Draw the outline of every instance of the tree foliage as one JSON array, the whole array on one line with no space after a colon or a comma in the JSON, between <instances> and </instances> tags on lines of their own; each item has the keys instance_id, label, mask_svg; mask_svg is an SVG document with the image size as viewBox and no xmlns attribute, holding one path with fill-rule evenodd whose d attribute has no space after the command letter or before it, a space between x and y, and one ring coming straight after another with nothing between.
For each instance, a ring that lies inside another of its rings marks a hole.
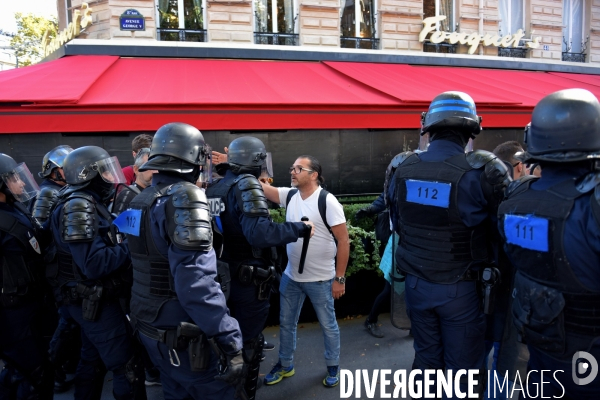
<instances>
[{"instance_id":1,"label":"tree foliage","mask_svg":"<svg viewBox=\"0 0 600 400\"><path fill-rule=\"evenodd\" d=\"M18 29L16 34L11 41L11 46L15 49L15 53L19 60L20 66L26 66L39 61L42 57L43 52L41 46L42 38L48 29L50 32L49 37L56 37L58 30L58 23L57 18L53 16L49 19L35 14L24 14L17 12L15 18Z\"/></svg>"}]
</instances>

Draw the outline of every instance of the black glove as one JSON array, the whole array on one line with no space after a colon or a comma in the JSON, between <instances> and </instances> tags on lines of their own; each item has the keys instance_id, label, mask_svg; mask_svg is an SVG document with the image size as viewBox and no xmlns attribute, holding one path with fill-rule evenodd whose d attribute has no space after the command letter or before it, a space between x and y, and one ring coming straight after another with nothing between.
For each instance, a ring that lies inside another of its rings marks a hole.
<instances>
[{"instance_id":1,"label":"black glove","mask_svg":"<svg viewBox=\"0 0 600 400\"><path fill-rule=\"evenodd\" d=\"M243 393L246 375L247 373L247 366L244 361L241 350L239 352L231 356L226 354L227 362L227 366L221 365L219 375L215 376L214 379L222 381L235 387L236 388L235 399L241 396L246 399L245 392Z\"/></svg>"},{"instance_id":2,"label":"black glove","mask_svg":"<svg viewBox=\"0 0 600 400\"><path fill-rule=\"evenodd\" d=\"M368 206L368 207L361 209L360 210L356 212L355 217L357 220L366 217L371 216L375 214L375 212L371 206Z\"/></svg>"}]
</instances>

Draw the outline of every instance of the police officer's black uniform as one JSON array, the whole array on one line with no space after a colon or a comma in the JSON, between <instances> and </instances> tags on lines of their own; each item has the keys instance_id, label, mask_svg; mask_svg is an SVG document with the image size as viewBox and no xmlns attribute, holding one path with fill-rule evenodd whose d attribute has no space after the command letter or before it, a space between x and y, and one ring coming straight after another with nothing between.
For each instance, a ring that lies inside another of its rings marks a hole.
<instances>
[{"instance_id":1,"label":"police officer's black uniform","mask_svg":"<svg viewBox=\"0 0 600 400\"><path fill-rule=\"evenodd\" d=\"M499 229L505 241L505 249L517 271L514 284L512 314L520 338L526 342L530 351L528 383L532 398L543 385L544 395L575 399L600 399L600 377L597 373L600 353L600 174L596 160L600 158L600 104L593 94L583 89L567 89L548 95L537 104L533 112L531 124L526 128L525 139L528 149L522 161L539 161L542 167L542 178L526 176L510 185L507 198L501 205L499 211ZM589 366L588 371L578 371L580 357ZM541 370L553 371L542 377Z\"/></svg>"},{"instance_id":2,"label":"police officer's black uniform","mask_svg":"<svg viewBox=\"0 0 600 400\"><path fill-rule=\"evenodd\" d=\"M132 331L126 318L124 302L129 296L131 281L130 255L126 244L119 242L117 235L111 229L112 216L108 213L105 203L111 198L117 183L125 181L118 161L103 149L95 146L87 146L76 149L66 156L63 167L68 187L62 194L50 218L49 223L57 249L57 271L53 278L61 288L58 300L65 305L69 316L80 326L82 333L81 359L76 372L75 399L99 398L107 369L113 372L113 394L116 399L145 398L144 382L133 374L136 365L132 348Z\"/></svg>"},{"instance_id":3,"label":"police officer's black uniform","mask_svg":"<svg viewBox=\"0 0 600 400\"><path fill-rule=\"evenodd\" d=\"M211 208L211 212L224 236L223 253L219 260L228 264L231 275L231 293L228 303L232 311L232 315L238 320L243 335L245 356L249 366L249 372L246 383L246 391L250 399L254 398L259 372L260 360L264 338L261 332L268 316L270 291L276 277L276 271L273 265L278 257L274 247L294 242L311 228L302 222L273 223L270 217L267 200L258 179L267 156L265 146L259 139L252 137L241 137L232 141L228 148L228 164L219 164L218 172L225 177L209 186L206 192Z\"/></svg>"},{"instance_id":4,"label":"police officer's black uniform","mask_svg":"<svg viewBox=\"0 0 600 400\"><path fill-rule=\"evenodd\" d=\"M432 102L427 113L423 113L422 134L431 134L431 143L427 151L417 154L409 152L395 158L397 166L387 191L394 230L400 237L395 257L396 269L405 275L406 301L414 337L415 357L413 369L483 369L485 321L478 291L478 282L481 271L493 258L492 248L497 208L510 177L504 164L488 151L464 152L468 139L475 137L481 130L474 102L467 94L459 92L447 92L439 95ZM480 373L480 383L485 382L485 373ZM480 393L486 385L479 384ZM461 380L461 390L467 389Z\"/></svg>"},{"instance_id":5,"label":"police officer's black uniform","mask_svg":"<svg viewBox=\"0 0 600 400\"><path fill-rule=\"evenodd\" d=\"M181 123L171 123L160 128L154 136L149 160L139 170L157 170L151 186L133 199L129 210L122 213L118 218L125 220L129 227L128 243L131 250L134 273L131 304L131 315L142 342L160 373L165 399L196 399L211 400L232 399L237 389L241 391L245 370L242 354L242 338L237 321L230 316L221 286L217 282L217 265L213 241L213 233L207 200L203 191L195 185L201 173L209 171L209 151L200 132L192 126ZM218 377L218 366L227 370ZM215 344L212 352L208 346L208 340ZM220 363L216 353L221 356Z\"/></svg>"},{"instance_id":6,"label":"police officer's black uniform","mask_svg":"<svg viewBox=\"0 0 600 400\"><path fill-rule=\"evenodd\" d=\"M66 370L74 373L74 367L78 364L81 345L81 335L79 327L69 315L64 305L58 308L58 322L49 345L49 352L55 368L55 393L61 393L69 389L73 381L68 381L66 377ZM63 166L64 160L69 153L74 150L68 145L60 145L48 152L43 158L42 169L37 175L44 180L40 185L40 191L35 200L30 203L33 217L42 225L47 221L54 206L58 201L59 193L65 186L66 182L60 172ZM51 265L47 270L52 270Z\"/></svg>"},{"instance_id":7,"label":"police officer's black uniform","mask_svg":"<svg viewBox=\"0 0 600 400\"><path fill-rule=\"evenodd\" d=\"M52 390L53 374L41 334L43 290L45 268L43 235L39 225L20 201L28 200L35 195L34 190L28 191L24 171L28 171L24 164L18 165L10 156L0 153L0 191L4 200L0 202L0 286L2 290L0 296L0 357L5 365L0 374L0 398L38 399L51 399L53 395ZM38 189L29 173L31 185L29 189Z\"/></svg>"}]
</instances>

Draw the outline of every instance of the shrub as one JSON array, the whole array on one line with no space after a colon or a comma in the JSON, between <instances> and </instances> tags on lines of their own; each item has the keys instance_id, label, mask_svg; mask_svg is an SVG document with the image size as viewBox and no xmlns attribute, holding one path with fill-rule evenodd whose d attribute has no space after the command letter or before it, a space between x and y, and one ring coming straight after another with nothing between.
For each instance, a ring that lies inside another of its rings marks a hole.
<instances>
[{"instance_id":1,"label":"shrub","mask_svg":"<svg viewBox=\"0 0 600 400\"><path fill-rule=\"evenodd\" d=\"M350 276L360 270L375 270L381 273L378 267L380 262L379 249L380 243L375 237L375 230L374 218L363 218L357 221L355 215L357 211L369 205L370 204L343 204L343 209L347 222L350 244L350 253L346 276ZM280 223L285 222L285 208L271 209L270 212L274 222Z\"/></svg>"}]
</instances>

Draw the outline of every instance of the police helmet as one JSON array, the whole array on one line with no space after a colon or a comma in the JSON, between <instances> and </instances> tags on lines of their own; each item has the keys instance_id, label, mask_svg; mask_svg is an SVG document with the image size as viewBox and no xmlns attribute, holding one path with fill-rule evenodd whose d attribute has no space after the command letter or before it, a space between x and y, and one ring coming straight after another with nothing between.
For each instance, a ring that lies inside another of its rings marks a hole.
<instances>
[{"instance_id":1,"label":"police helmet","mask_svg":"<svg viewBox=\"0 0 600 400\"><path fill-rule=\"evenodd\" d=\"M167 124L159 128L153 138L148 161L140 168L140 171L155 170L166 172L189 173L197 167L206 165L207 161L210 157L210 150L205 143L202 133L197 128L185 123L176 122Z\"/></svg>"},{"instance_id":2,"label":"police helmet","mask_svg":"<svg viewBox=\"0 0 600 400\"><path fill-rule=\"evenodd\" d=\"M69 153L73 151L72 147L65 145L61 145L56 147L46 154L43 159L42 167L42 171L37 174L41 178L48 178L56 168L62 168L64 160Z\"/></svg>"},{"instance_id":3,"label":"police helmet","mask_svg":"<svg viewBox=\"0 0 600 400\"><path fill-rule=\"evenodd\" d=\"M532 114L531 122L525 129L525 136L524 140L527 145L527 151L518 158L523 161L532 160L538 160L556 162L573 162L589 159L600 158L600 104L597 98L590 92L584 89L566 89L551 94L543 98L535 107Z\"/></svg>"},{"instance_id":4,"label":"police helmet","mask_svg":"<svg viewBox=\"0 0 600 400\"><path fill-rule=\"evenodd\" d=\"M11 194L18 202L25 202L35 197L39 191L39 187L35 181L31 173L25 163L17 164L13 158L6 154L0 153L0 191L5 194Z\"/></svg>"},{"instance_id":5,"label":"police helmet","mask_svg":"<svg viewBox=\"0 0 600 400\"><path fill-rule=\"evenodd\" d=\"M235 139L231 142L228 148L228 163L243 167L253 167L262 166L267 158L267 154L265 146L262 141L254 137L246 136Z\"/></svg>"},{"instance_id":6,"label":"police helmet","mask_svg":"<svg viewBox=\"0 0 600 400\"><path fill-rule=\"evenodd\" d=\"M94 178L99 177L105 182L111 184L126 183L119 161L116 157L111 157L107 151L100 147L96 146L85 146L74 150L67 155L63 164L63 169L67 184L74 185L83 185L91 182Z\"/></svg>"},{"instance_id":7,"label":"police helmet","mask_svg":"<svg viewBox=\"0 0 600 400\"><path fill-rule=\"evenodd\" d=\"M475 103L469 95L463 92L452 91L442 93L435 97L431 103L427 112L422 113L421 122L421 136L428 132L433 136L437 132L443 130L452 130L461 133L469 134L472 139L481 132L481 117L477 115Z\"/></svg>"}]
</instances>

